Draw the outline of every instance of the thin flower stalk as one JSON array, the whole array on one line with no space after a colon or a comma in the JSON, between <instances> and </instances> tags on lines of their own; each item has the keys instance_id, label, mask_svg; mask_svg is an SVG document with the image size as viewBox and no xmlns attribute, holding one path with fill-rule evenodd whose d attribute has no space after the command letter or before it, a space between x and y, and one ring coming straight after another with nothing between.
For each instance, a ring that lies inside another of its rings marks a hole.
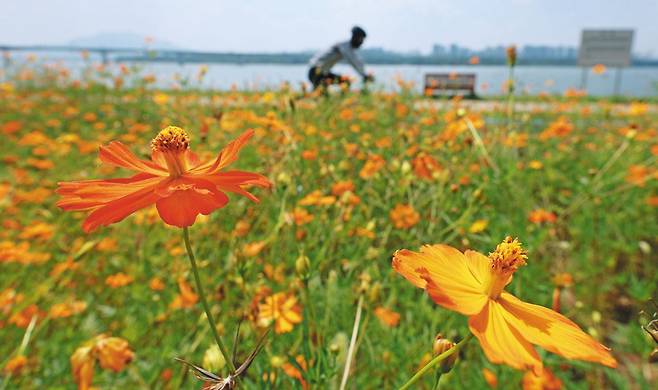
<instances>
[{"instance_id":1,"label":"thin flower stalk","mask_svg":"<svg viewBox=\"0 0 658 390\"><path fill-rule=\"evenodd\" d=\"M362 311L364 300L364 296L365 295L361 294L358 301L356 314L349 346L345 365L341 382L340 386L340 390L344 390L347 384L348 379L351 365L355 350L356 342L358 335L361 318Z\"/></svg>"},{"instance_id":2,"label":"thin flower stalk","mask_svg":"<svg viewBox=\"0 0 658 390\"><path fill-rule=\"evenodd\" d=\"M209 325L216 342L231 372L235 372L235 366L232 359L217 330L217 326L207 301L206 295L201 283L198 271L194 254L190 242L189 235L189 231L187 227L183 227L184 240L187 253L189 258L195 281L198 293L200 297Z\"/></svg>"}]
</instances>

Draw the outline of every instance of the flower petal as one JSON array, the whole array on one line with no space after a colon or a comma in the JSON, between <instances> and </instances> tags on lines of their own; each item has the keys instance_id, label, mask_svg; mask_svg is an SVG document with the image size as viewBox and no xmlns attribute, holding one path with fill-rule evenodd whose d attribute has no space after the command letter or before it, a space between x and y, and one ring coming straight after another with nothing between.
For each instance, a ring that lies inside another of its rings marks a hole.
<instances>
[{"instance_id":1,"label":"flower petal","mask_svg":"<svg viewBox=\"0 0 658 390\"><path fill-rule=\"evenodd\" d=\"M421 277L426 280L426 292L431 297L434 302L447 308L458 312L465 315L474 315L479 313L487 303L489 299L487 295L477 292L473 292L473 290L463 286L456 286L444 287L446 284L440 285L436 284L435 279L425 270L421 268Z\"/></svg>"},{"instance_id":2,"label":"flower petal","mask_svg":"<svg viewBox=\"0 0 658 390\"><path fill-rule=\"evenodd\" d=\"M224 206L228 203L228 197L211 183L202 180L180 179L182 180L172 181L167 188L159 191L162 198L156 202L156 206L159 214L165 223L179 227L184 227L191 226L195 221L198 214L208 215L213 211Z\"/></svg>"},{"instance_id":3,"label":"flower petal","mask_svg":"<svg viewBox=\"0 0 658 390\"><path fill-rule=\"evenodd\" d=\"M140 209L144 208L155 203L160 197L155 191L155 185L144 187L144 188L122 197L108 202L94 210L86 219L83 224L83 228L86 232L90 232L101 226L106 226L113 223L119 222L129 215Z\"/></svg>"},{"instance_id":4,"label":"flower petal","mask_svg":"<svg viewBox=\"0 0 658 390\"><path fill-rule=\"evenodd\" d=\"M420 288L425 288L432 299L438 304L467 315L473 315L480 312L488 299L483 286L474 276L468 266L468 260L460 251L445 245L422 246L420 253L402 249L395 253L392 264L393 268L413 284Z\"/></svg>"},{"instance_id":5,"label":"flower petal","mask_svg":"<svg viewBox=\"0 0 658 390\"><path fill-rule=\"evenodd\" d=\"M466 250L464 254L467 260L467 264L470 271L476 280L478 280L480 284L484 286L489 285L492 276L491 267L491 262L489 258L478 252L470 250Z\"/></svg>"},{"instance_id":6,"label":"flower petal","mask_svg":"<svg viewBox=\"0 0 658 390\"><path fill-rule=\"evenodd\" d=\"M254 130L250 129L243 133L237 138L231 142L222 150L214 161L205 163L192 168L190 172L201 174L213 174L218 172L218 171L234 162L237 158L240 150L244 145L254 134Z\"/></svg>"},{"instance_id":7,"label":"flower petal","mask_svg":"<svg viewBox=\"0 0 658 390\"><path fill-rule=\"evenodd\" d=\"M527 340L551 352L566 357L564 358L583 360L602 364L611 367L617 367L617 362L606 347L581 330L579 326L564 316L554 311L544 307L524 302L504 291L498 301L507 312L506 318Z\"/></svg>"},{"instance_id":8,"label":"flower petal","mask_svg":"<svg viewBox=\"0 0 658 390\"><path fill-rule=\"evenodd\" d=\"M114 141L105 146L101 146L99 152L100 159L105 163L129 169L148 173L160 176L168 175L168 172L166 168L151 161L139 159L124 145L120 142Z\"/></svg>"},{"instance_id":9,"label":"flower petal","mask_svg":"<svg viewBox=\"0 0 658 390\"><path fill-rule=\"evenodd\" d=\"M260 187L269 188L272 184L267 178L259 174L241 171L229 171L225 172L218 172L212 175L201 175L187 176L197 179L205 180L214 184L222 191L235 193L246 197L254 202L259 202L259 199L249 192L242 188L243 186L254 185Z\"/></svg>"},{"instance_id":10,"label":"flower petal","mask_svg":"<svg viewBox=\"0 0 658 390\"><path fill-rule=\"evenodd\" d=\"M536 375L540 375L543 367L542 363L537 353L529 342L525 340L524 336L510 325L506 319L505 311L500 304L490 299L488 303L478 315L472 316L469 320L469 328L479 341L484 352L487 357L492 363L505 364L517 369L524 370L532 369Z\"/></svg>"},{"instance_id":11,"label":"flower petal","mask_svg":"<svg viewBox=\"0 0 658 390\"><path fill-rule=\"evenodd\" d=\"M152 186L163 180L164 178L145 173L140 173L128 178L124 178L104 180L93 180L66 182L60 182L56 191L62 198L58 201L56 205L64 210L85 210L95 208L103 205L108 202L115 200L135 192L148 186Z\"/></svg>"},{"instance_id":12,"label":"flower petal","mask_svg":"<svg viewBox=\"0 0 658 390\"><path fill-rule=\"evenodd\" d=\"M207 180L217 185L254 185L262 187L269 187L273 184L264 176L256 173L236 170L220 172L210 175L201 175L197 177Z\"/></svg>"}]
</instances>

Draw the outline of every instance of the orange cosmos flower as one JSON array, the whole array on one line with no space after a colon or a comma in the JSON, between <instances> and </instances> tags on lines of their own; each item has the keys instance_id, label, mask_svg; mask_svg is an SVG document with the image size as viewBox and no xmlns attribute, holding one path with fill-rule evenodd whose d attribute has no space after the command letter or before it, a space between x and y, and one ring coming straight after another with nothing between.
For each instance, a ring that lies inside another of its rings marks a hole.
<instances>
[{"instance_id":1,"label":"orange cosmos flower","mask_svg":"<svg viewBox=\"0 0 658 390\"><path fill-rule=\"evenodd\" d=\"M183 277L179 277L178 282L180 293L169 306L173 309L185 308L189 308L194 306L198 301L198 296L191 287L186 281Z\"/></svg>"},{"instance_id":2,"label":"orange cosmos flower","mask_svg":"<svg viewBox=\"0 0 658 390\"><path fill-rule=\"evenodd\" d=\"M134 278L133 277L122 272L121 272L108 276L105 281L105 284L112 288L117 288L125 286L133 282Z\"/></svg>"},{"instance_id":3,"label":"orange cosmos flower","mask_svg":"<svg viewBox=\"0 0 658 390\"><path fill-rule=\"evenodd\" d=\"M526 264L527 256L517 239L507 237L488 257L471 250L463 252L446 245L423 246L419 253L404 249L396 252L392 264L394 269L417 287L424 289L435 302L447 308L469 316L469 328L478 339L488 359L494 363L503 363L517 369L532 370L537 376L542 374L543 365L532 344L538 345L549 351L570 359L577 359L599 363L611 367L616 367L617 363L607 348L582 331L576 324L560 314L544 307L523 302L503 289L511 282L514 271Z\"/></svg>"},{"instance_id":4,"label":"orange cosmos flower","mask_svg":"<svg viewBox=\"0 0 658 390\"><path fill-rule=\"evenodd\" d=\"M536 224L549 223L553 223L557 221L557 217L555 213L539 208L541 209L536 209L530 212L528 216L528 220L532 223Z\"/></svg>"},{"instance_id":5,"label":"orange cosmos flower","mask_svg":"<svg viewBox=\"0 0 658 390\"><path fill-rule=\"evenodd\" d=\"M332 185L332 194L338 197L342 196L345 193L349 191L349 192L353 192L355 191L355 187L352 181L348 180L349 181L338 181Z\"/></svg>"},{"instance_id":6,"label":"orange cosmos flower","mask_svg":"<svg viewBox=\"0 0 658 390\"><path fill-rule=\"evenodd\" d=\"M383 324L389 327L396 327L399 323L400 318L400 314L392 310L382 307L377 307L374 312L377 317L381 322Z\"/></svg>"},{"instance_id":7,"label":"orange cosmos flower","mask_svg":"<svg viewBox=\"0 0 658 390\"><path fill-rule=\"evenodd\" d=\"M373 177L377 172L385 166L386 162L381 156L377 155L372 155L367 160L358 175L363 179L369 179Z\"/></svg>"},{"instance_id":8,"label":"orange cosmos flower","mask_svg":"<svg viewBox=\"0 0 658 390\"><path fill-rule=\"evenodd\" d=\"M442 168L438 161L428 154L423 152L421 152L412 160L412 164L414 173L420 178L428 180L431 180L437 176L435 176Z\"/></svg>"},{"instance_id":9,"label":"orange cosmos flower","mask_svg":"<svg viewBox=\"0 0 658 390\"><path fill-rule=\"evenodd\" d=\"M303 390L311 389L310 387L304 379L303 373L297 367L301 367L304 371L307 371L307 363L302 355L298 355L295 359L297 365L294 365L289 362L284 363L281 367L285 374L290 377L299 381Z\"/></svg>"},{"instance_id":10,"label":"orange cosmos flower","mask_svg":"<svg viewBox=\"0 0 658 390\"><path fill-rule=\"evenodd\" d=\"M600 75L604 74L606 71L606 66L602 64L597 64L593 66L592 70L594 74Z\"/></svg>"},{"instance_id":11,"label":"orange cosmos flower","mask_svg":"<svg viewBox=\"0 0 658 390\"><path fill-rule=\"evenodd\" d=\"M29 360L23 355L17 355L9 360L6 364L3 370L5 374L9 374L15 376L20 374L26 366ZM7 380L9 379L4 379Z\"/></svg>"},{"instance_id":12,"label":"orange cosmos flower","mask_svg":"<svg viewBox=\"0 0 658 390\"><path fill-rule=\"evenodd\" d=\"M390 211L389 215L394 225L398 229L408 229L412 227L418 223L420 219L420 215L411 205L401 204L396 204L395 208Z\"/></svg>"},{"instance_id":13,"label":"orange cosmos flower","mask_svg":"<svg viewBox=\"0 0 658 390\"><path fill-rule=\"evenodd\" d=\"M55 318L66 318L80 313L84 311L87 306L87 302L74 300L69 302L61 303L57 303L52 306L49 311L50 317Z\"/></svg>"},{"instance_id":14,"label":"orange cosmos flower","mask_svg":"<svg viewBox=\"0 0 658 390\"><path fill-rule=\"evenodd\" d=\"M192 226L198 214L207 215L213 211L226 205L229 199L224 192L232 192L245 196L253 201L259 200L243 188L248 184L267 188L272 184L264 177L258 174L234 170L230 171L223 170L237 159L238 152L253 134L253 130L246 131L222 150L214 161L200 162L198 158L189 148L189 135L179 127L169 126L161 131L151 143L152 148L151 161L139 159L122 143L115 141L100 148L99 156L103 163L133 170L138 173L128 178L61 182L57 191L62 197L56 205L65 210L92 210L82 227L88 233L99 227L118 222L138 210L154 204L164 223L179 227Z\"/></svg>"},{"instance_id":15,"label":"orange cosmos flower","mask_svg":"<svg viewBox=\"0 0 658 390\"><path fill-rule=\"evenodd\" d=\"M149 282L149 288L154 291L160 291L164 290L165 286L164 282L159 278L157 277L153 277Z\"/></svg>"},{"instance_id":16,"label":"orange cosmos flower","mask_svg":"<svg viewBox=\"0 0 658 390\"><path fill-rule=\"evenodd\" d=\"M528 371L524 376L522 380L522 390L562 390L562 384L561 380L554 375L552 371L547 368L545 368L540 376L535 375L532 371Z\"/></svg>"},{"instance_id":17,"label":"orange cosmos flower","mask_svg":"<svg viewBox=\"0 0 658 390\"><path fill-rule=\"evenodd\" d=\"M91 389L92 379L93 379L95 362L98 361L103 369L119 372L123 370L127 364L131 362L134 357L134 353L130 348L126 340L116 337L109 337L104 334L100 334L77 349L70 358L72 373L79 390L84 390Z\"/></svg>"},{"instance_id":18,"label":"orange cosmos flower","mask_svg":"<svg viewBox=\"0 0 658 390\"><path fill-rule=\"evenodd\" d=\"M111 370L119 373L126 365L132 361L134 354L131 350L126 340L116 337L99 337L96 346L98 360L102 368Z\"/></svg>"},{"instance_id":19,"label":"orange cosmos flower","mask_svg":"<svg viewBox=\"0 0 658 390\"><path fill-rule=\"evenodd\" d=\"M486 382L489 386L489 387L493 389L497 388L498 384L498 379L494 372L487 368L483 368L482 371L483 376Z\"/></svg>"},{"instance_id":20,"label":"orange cosmos flower","mask_svg":"<svg viewBox=\"0 0 658 390\"><path fill-rule=\"evenodd\" d=\"M315 217L306 210L307 209L299 208L295 208L291 214L290 212L291 219L294 221L295 225L300 226L310 223L314 218Z\"/></svg>"}]
</instances>

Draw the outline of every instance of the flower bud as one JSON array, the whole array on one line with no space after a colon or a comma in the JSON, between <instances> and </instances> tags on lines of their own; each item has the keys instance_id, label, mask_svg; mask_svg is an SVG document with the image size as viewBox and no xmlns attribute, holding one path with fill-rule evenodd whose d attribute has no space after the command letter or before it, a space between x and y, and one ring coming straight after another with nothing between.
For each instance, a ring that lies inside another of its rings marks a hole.
<instances>
[{"instance_id":1,"label":"flower bud","mask_svg":"<svg viewBox=\"0 0 658 390\"><path fill-rule=\"evenodd\" d=\"M288 174L284 172L281 172L277 175L276 180L278 182L284 184L290 184L291 182L291 178Z\"/></svg>"},{"instance_id":2,"label":"flower bud","mask_svg":"<svg viewBox=\"0 0 658 390\"><path fill-rule=\"evenodd\" d=\"M368 292L368 298L370 302L377 302L381 294L382 288L382 284L378 282L375 282L371 287Z\"/></svg>"},{"instance_id":3,"label":"flower bud","mask_svg":"<svg viewBox=\"0 0 658 390\"><path fill-rule=\"evenodd\" d=\"M279 368L283 366L286 362L285 358L281 356L277 355L275 355L271 357L270 362L271 366L275 368Z\"/></svg>"},{"instance_id":4,"label":"flower bud","mask_svg":"<svg viewBox=\"0 0 658 390\"><path fill-rule=\"evenodd\" d=\"M406 160L401 164L400 169L402 174L406 174L410 172L411 170L411 164L407 161Z\"/></svg>"},{"instance_id":5,"label":"flower bud","mask_svg":"<svg viewBox=\"0 0 658 390\"><path fill-rule=\"evenodd\" d=\"M214 372L218 372L222 370L225 366L226 362L218 346L217 345L213 345L205 351L203 359L203 367L207 370Z\"/></svg>"},{"instance_id":6,"label":"flower bud","mask_svg":"<svg viewBox=\"0 0 658 390\"><path fill-rule=\"evenodd\" d=\"M364 271L359 275L360 283L358 290L359 294L363 294L367 293L370 287L371 278L369 274L368 273Z\"/></svg>"},{"instance_id":7,"label":"flower bud","mask_svg":"<svg viewBox=\"0 0 658 390\"><path fill-rule=\"evenodd\" d=\"M295 260L295 269L298 277L303 280L307 280L309 276L310 270L310 261L308 257L302 254Z\"/></svg>"},{"instance_id":8,"label":"flower bud","mask_svg":"<svg viewBox=\"0 0 658 390\"><path fill-rule=\"evenodd\" d=\"M517 59L517 50L515 45L510 45L506 50L507 59L508 65L512 67L516 65Z\"/></svg>"},{"instance_id":9,"label":"flower bud","mask_svg":"<svg viewBox=\"0 0 658 390\"><path fill-rule=\"evenodd\" d=\"M435 356L438 356L454 347L455 343L443 337L440 332L435 338L433 345L433 352ZM451 370L457 360L458 354L453 352L453 354L444 359L440 364L440 368L443 374L447 373Z\"/></svg>"}]
</instances>

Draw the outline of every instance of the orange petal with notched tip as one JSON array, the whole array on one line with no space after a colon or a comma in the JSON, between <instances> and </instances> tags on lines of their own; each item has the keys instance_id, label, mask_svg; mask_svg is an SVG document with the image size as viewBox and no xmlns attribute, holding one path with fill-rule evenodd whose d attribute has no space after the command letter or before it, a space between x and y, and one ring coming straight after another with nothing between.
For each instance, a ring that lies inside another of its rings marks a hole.
<instances>
[{"instance_id":1,"label":"orange petal with notched tip","mask_svg":"<svg viewBox=\"0 0 658 390\"><path fill-rule=\"evenodd\" d=\"M504 291L499 300L500 304L506 311L505 318L530 342L540 346L546 350L569 359L575 359L593 362L615 368L618 364L607 348L587 334L576 324L564 316L548 308L524 302Z\"/></svg>"},{"instance_id":2,"label":"orange petal with notched tip","mask_svg":"<svg viewBox=\"0 0 658 390\"><path fill-rule=\"evenodd\" d=\"M118 141L114 141L105 146L100 146L99 151L99 158L105 163L125 168L136 171L150 173L154 175L164 176L169 174L165 166L161 166L151 161L139 159L124 145Z\"/></svg>"},{"instance_id":3,"label":"orange petal with notched tip","mask_svg":"<svg viewBox=\"0 0 658 390\"><path fill-rule=\"evenodd\" d=\"M161 197L155 191L154 186L149 186L130 194L115 200L110 201L92 211L83 223L83 228L86 233L91 232L100 226L104 226L121 221L126 217L136 211L155 203Z\"/></svg>"},{"instance_id":4,"label":"orange petal with notched tip","mask_svg":"<svg viewBox=\"0 0 658 390\"><path fill-rule=\"evenodd\" d=\"M201 214L208 215L213 211L224 206L228 203L228 198L223 192L219 191L215 185L206 181L195 179L197 180L180 180L172 184L167 190L168 194L160 193L163 197L157 201L156 206L159 214L165 223L179 227L184 227L191 226L195 222L197 215Z\"/></svg>"},{"instance_id":5,"label":"orange petal with notched tip","mask_svg":"<svg viewBox=\"0 0 658 390\"><path fill-rule=\"evenodd\" d=\"M215 160L210 162L204 163L192 168L190 172L197 174L215 174L232 163L237 159L239 151L244 145L254 134L254 130L249 129L240 135L239 137L232 141L220 152Z\"/></svg>"},{"instance_id":6,"label":"orange petal with notched tip","mask_svg":"<svg viewBox=\"0 0 658 390\"><path fill-rule=\"evenodd\" d=\"M204 175L198 176L198 178L210 181L218 185L224 184L231 185L245 185L249 184L256 185L263 187L268 187L272 185L267 178L262 175L256 173L234 170L232 171L218 172L212 175Z\"/></svg>"},{"instance_id":7,"label":"orange petal with notched tip","mask_svg":"<svg viewBox=\"0 0 658 390\"><path fill-rule=\"evenodd\" d=\"M123 197L149 186L153 186L164 180L162 177L155 177L149 174L144 173L140 173L130 178L102 180L91 180L75 182L60 182L56 192L63 197L55 204L63 210L82 210L95 208L103 205L106 203Z\"/></svg>"},{"instance_id":8,"label":"orange petal with notched tip","mask_svg":"<svg viewBox=\"0 0 658 390\"><path fill-rule=\"evenodd\" d=\"M505 310L500 304L495 301L489 300L482 312L469 318L469 328L479 341L482 348L485 354L490 361L494 363L502 363L521 370L531 370L540 376L543 367L542 363L537 353L530 343L525 339L522 333L510 325L505 314Z\"/></svg>"},{"instance_id":9,"label":"orange petal with notched tip","mask_svg":"<svg viewBox=\"0 0 658 390\"><path fill-rule=\"evenodd\" d=\"M413 284L420 288L425 288L432 299L443 306L466 315L473 315L479 313L488 300L487 296L484 292L484 287L476 277L469 267L469 261L466 256L454 248L444 245L434 245L430 246L423 246L419 253L403 249L395 253L392 264L393 268Z\"/></svg>"}]
</instances>

